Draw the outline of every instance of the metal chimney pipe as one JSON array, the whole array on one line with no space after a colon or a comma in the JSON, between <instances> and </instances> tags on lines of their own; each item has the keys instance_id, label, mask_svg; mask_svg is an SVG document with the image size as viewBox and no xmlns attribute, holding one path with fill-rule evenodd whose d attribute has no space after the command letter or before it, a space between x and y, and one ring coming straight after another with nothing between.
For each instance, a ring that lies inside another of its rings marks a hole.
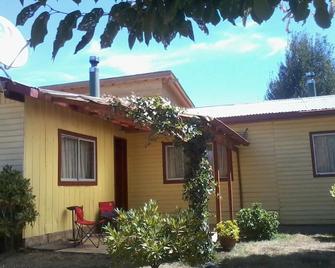
<instances>
[{"instance_id":1,"label":"metal chimney pipe","mask_svg":"<svg viewBox=\"0 0 335 268\"><path fill-rule=\"evenodd\" d=\"M307 94L309 97L312 96L317 96L316 87L315 78L314 80L315 74L314 72L309 72L305 74L306 78L307 90Z\"/></svg>"},{"instance_id":2,"label":"metal chimney pipe","mask_svg":"<svg viewBox=\"0 0 335 268\"><path fill-rule=\"evenodd\" d=\"M91 66L89 70L89 88L90 96L96 97L100 97L100 85L99 74L99 70L97 66L99 62L99 58L95 56L90 56L89 61L91 65Z\"/></svg>"}]
</instances>

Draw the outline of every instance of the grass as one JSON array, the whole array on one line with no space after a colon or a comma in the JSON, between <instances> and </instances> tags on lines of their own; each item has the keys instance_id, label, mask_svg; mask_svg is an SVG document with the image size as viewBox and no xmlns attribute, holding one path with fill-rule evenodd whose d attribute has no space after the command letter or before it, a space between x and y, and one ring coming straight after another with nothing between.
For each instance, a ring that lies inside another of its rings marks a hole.
<instances>
[{"instance_id":1,"label":"grass","mask_svg":"<svg viewBox=\"0 0 335 268\"><path fill-rule=\"evenodd\" d=\"M247 242L238 243L234 249L230 253L218 252L217 257L218 267L293 267L335 267L335 237L330 235L307 235L297 234L293 235L285 234L278 234L275 239L269 241Z\"/></svg>"},{"instance_id":2,"label":"grass","mask_svg":"<svg viewBox=\"0 0 335 268\"><path fill-rule=\"evenodd\" d=\"M244 242L238 243L234 249L228 253L218 251L216 255L216 267L269 267L273 268L286 267L308 268L311 267L335 267L335 236L327 235L278 234L275 239L270 241ZM37 267L46 267L50 268L57 267L78 267L82 268L97 267L111 267L109 256L105 255L63 253L48 251L25 251L13 254L9 253L0 255L0 267L5 268L18 267L22 268ZM179 263L162 265L160 268L188 268L190 267Z\"/></svg>"}]
</instances>

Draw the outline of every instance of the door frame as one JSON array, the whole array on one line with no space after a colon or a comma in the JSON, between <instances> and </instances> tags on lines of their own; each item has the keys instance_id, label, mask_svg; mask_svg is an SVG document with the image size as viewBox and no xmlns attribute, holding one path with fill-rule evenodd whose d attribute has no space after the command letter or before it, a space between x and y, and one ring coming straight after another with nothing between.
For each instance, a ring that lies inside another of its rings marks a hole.
<instances>
[{"instance_id":1,"label":"door frame","mask_svg":"<svg viewBox=\"0 0 335 268\"><path fill-rule=\"evenodd\" d=\"M128 170L127 151L127 139L120 137L114 136L114 149L113 147L114 153L114 196L116 205L118 205L117 202L116 197L119 196L125 195L125 205L124 209L128 209ZM126 178L121 181L123 187L122 188L123 192L117 189L117 184L116 171L117 167L116 148L116 142L119 142L117 141L121 141L125 143L125 148L123 148L123 149L125 153L125 164L124 162L125 166L120 167L124 169L124 176Z\"/></svg>"}]
</instances>

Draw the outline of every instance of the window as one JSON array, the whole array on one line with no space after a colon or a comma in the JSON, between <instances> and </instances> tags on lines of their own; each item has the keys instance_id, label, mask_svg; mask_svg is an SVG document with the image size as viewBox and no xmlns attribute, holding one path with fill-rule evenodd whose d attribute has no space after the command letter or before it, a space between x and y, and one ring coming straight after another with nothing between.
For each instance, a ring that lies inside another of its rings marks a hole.
<instances>
[{"instance_id":1,"label":"window","mask_svg":"<svg viewBox=\"0 0 335 268\"><path fill-rule=\"evenodd\" d=\"M179 146L175 146L171 143L163 143L163 169L164 183L178 183L183 182L184 178L184 160L185 162L183 148Z\"/></svg>"},{"instance_id":2,"label":"window","mask_svg":"<svg viewBox=\"0 0 335 268\"><path fill-rule=\"evenodd\" d=\"M335 176L335 132L313 132L315 133L310 133L310 137L312 153L313 172L315 177L322 176Z\"/></svg>"},{"instance_id":3,"label":"window","mask_svg":"<svg viewBox=\"0 0 335 268\"><path fill-rule=\"evenodd\" d=\"M67 131L59 130L59 185L97 185L96 176L96 138Z\"/></svg>"},{"instance_id":4,"label":"window","mask_svg":"<svg viewBox=\"0 0 335 268\"><path fill-rule=\"evenodd\" d=\"M163 151L163 173L164 183L182 183L184 180L185 168L187 161L184 154L182 147L175 146L171 143L162 143ZM228 176L228 160L227 147L221 144L218 144L218 160L220 175L220 180L227 180ZM207 154L209 162L214 170L214 161L213 144L208 142L207 147Z\"/></svg>"},{"instance_id":5,"label":"window","mask_svg":"<svg viewBox=\"0 0 335 268\"><path fill-rule=\"evenodd\" d=\"M221 180L225 180L228 179L228 157L227 148L225 145L221 144L217 144L218 156L218 161L220 178ZM208 144L207 145L207 151L208 159L214 171L214 160L213 145L214 144L210 143Z\"/></svg>"}]
</instances>

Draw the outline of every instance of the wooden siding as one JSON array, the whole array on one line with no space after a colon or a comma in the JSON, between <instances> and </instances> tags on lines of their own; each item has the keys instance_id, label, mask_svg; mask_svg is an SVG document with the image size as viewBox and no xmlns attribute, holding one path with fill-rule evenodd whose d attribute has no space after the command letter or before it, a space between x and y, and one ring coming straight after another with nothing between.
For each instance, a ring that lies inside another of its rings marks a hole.
<instances>
[{"instance_id":1,"label":"wooden siding","mask_svg":"<svg viewBox=\"0 0 335 268\"><path fill-rule=\"evenodd\" d=\"M178 208L183 208L187 207L187 203L182 200L183 183L169 184L163 184L163 178L162 145L161 140L148 142L148 134L127 134L128 146L128 184L129 208L137 208L141 206L150 199L157 200L161 212L174 212ZM223 219L229 219L229 212L228 193L227 182L221 182L221 196ZM238 211L240 207L239 186L238 181L236 160L234 163L234 175L233 190L234 212ZM215 196L213 194L210 200L209 207L212 215L211 222L215 223ZM233 152L233 158L236 159L236 154Z\"/></svg>"},{"instance_id":2,"label":"wooden siding","mask_svg":"<svg viewBox=\"0 0 335 268\"><path fill-rule=\"evenodd\" d=\"M4 97L3 93L0 93L0 169L6 165L10 165L14 168L20 171L24 170L23 169L23 142L24 116L24 106L22 103L10 100Z\"/></svg>"},{"instance_id":3,"label":"wooden siding","mask_svg":"<svg viewBox=\"0 0 335 268\"><path fill-rule=\"evenodd\" d=\"M31 180L33 191L36 196L36 204L39 215L33 227L28 227L24 236L28 237L63 231L71 229L71 213L65 207L76 205L84 205L85 218L94 220L98 211L98 201L105 201L114 200L114 168L113 139L114 135L122 136L123 134L112 127L110 122L105 121L78 113L65 108L61 108L49 103L26 98L25 107L25 132L24 175ZM98 186L58 186L58 128L97 137L97 157L98 161L97 166L98 182Z\"/></svg>"},{"instance_id":4,"label":"wooden siding","mask_svg":"<svg viewBox=\"0 0 335 268\"><path fill-rule=\"evenodd\" d=\"M128 203L130 208L137 208L141 206L150 199L157 200L161 212L173 212L177 207L179 208L186 207L186 203L182 199L182 184L163 184L163 179L162 146L161 141L151 141L149 145L148 134L139 134L127 134L128 146Z\"/></svg>"},{"instance_id":5,"label":"wooden siding","mask_svg":"<svg viewBox=\"0 0 335 268\"><path fill-rule=\"evenodd\" d=\"M253 202L262 202L267 209L279 211L280 217L281 224L335 224L335 216L334 212L335 206L334 200L329 196L329 189L331 185L335 183L335 177L330 177L314 178L312 168L312 160L309 136L309 132L318 131L333 130L335 123L335 117L331 116L315 118L308 118L292 120L280 120L267 122L251 123L247 123L231 126L238 131L242 131L248 127L248 139L250 142L250 147L241 147L240 153L243 194L246 206Z\"/></svg>"}]
</instances>

